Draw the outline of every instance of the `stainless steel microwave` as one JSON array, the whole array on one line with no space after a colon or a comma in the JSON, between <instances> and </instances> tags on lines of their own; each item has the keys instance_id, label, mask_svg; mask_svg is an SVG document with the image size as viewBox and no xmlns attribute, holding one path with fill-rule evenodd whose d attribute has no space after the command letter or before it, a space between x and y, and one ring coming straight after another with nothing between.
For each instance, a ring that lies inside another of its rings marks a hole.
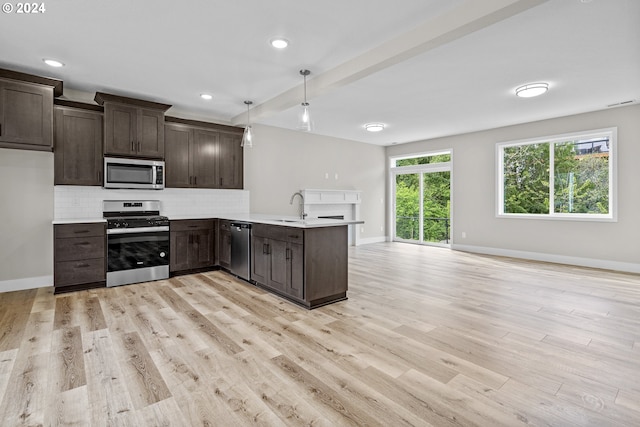
<instances>
[{"instance_id":1,"label":"stainless steel microwave","mask_svg":"<svg viewBox=\"0 0 640 427\"><path fill-rule=\"evenodd\" d=\"M159 190L164 188L164 161L137 159L132 159L104 157L104 179L103 183L105 188L129 189L148 189Z\"/></svg>"}]
</instances>

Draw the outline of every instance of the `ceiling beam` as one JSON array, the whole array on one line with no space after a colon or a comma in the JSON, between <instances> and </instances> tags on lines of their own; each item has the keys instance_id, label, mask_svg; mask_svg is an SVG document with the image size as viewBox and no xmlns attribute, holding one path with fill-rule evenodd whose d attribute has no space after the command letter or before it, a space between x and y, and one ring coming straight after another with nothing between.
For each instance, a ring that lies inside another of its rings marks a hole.
<instances>
[{"instance_id":1,"label":"ceiling beam","mask_svg":"<svg viewBox=\"0 0 640 427\"><path fill-rule=\"evenodd\" d=\"M501 21L543 3L549 0L468 0L459 6L432 20L428 21L414 29L382 44L375 48L341 64L320 75L313 76L307 80L307 98L312 99L359 80L379 71L404 61ZM302 99L302 83L251 109L251 116L254 121L276 114L300 104ZM241 113L230 119L233 125L245 124L247 113Z\"/></svg>"}]
</instances>

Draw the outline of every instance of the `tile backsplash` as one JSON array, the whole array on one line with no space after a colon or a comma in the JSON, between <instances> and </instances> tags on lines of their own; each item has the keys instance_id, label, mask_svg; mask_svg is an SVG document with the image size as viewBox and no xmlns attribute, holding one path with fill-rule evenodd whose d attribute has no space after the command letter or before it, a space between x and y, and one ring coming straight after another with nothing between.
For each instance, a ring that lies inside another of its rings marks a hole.
<instances>
[{"instance_id":1,"label":"tile backsplash","mask_svg":"<svg viewBox=\"0 0 640 427\"><path fill-rule=\"evenodd\" d=\"M248 190L183 189L173 188L155 191L151 190L116 190L93 186L72 186L56 185L54 189L54 220L71 219L93 219L102 217L102 200L161 200L161 214L170 217L184 217L189 216L200 217L209 215L213 217L220 215L232 213L250 213L250 194Z\"/></svg>"}]
</instances>

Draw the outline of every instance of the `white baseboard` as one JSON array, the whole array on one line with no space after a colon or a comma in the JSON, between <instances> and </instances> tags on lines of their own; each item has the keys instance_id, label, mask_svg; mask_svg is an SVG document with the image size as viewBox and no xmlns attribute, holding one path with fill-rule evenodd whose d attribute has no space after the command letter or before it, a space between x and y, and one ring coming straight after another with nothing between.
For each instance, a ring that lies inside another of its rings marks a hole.
<instances>
[{"instance_id":1,"label":"white baseboard","mask_svg":"<svg viewBox=\"0 0 640 427\"><path fill-rule=\"evenodd\" d=\"M363 238L359 238L357 242L357 246L364 245L362 244L367 244L378 243L387 241L387 238L384 236L376 236L378 237Z\"/></svg>"},{"instance_id":2,"label":"white baseboard","mask_svg":"<svg viewBox=\"0 0 640 427\"><path fill-rule=\"evenodd\" d=\"M43 287L53 286L53 276L42 276L40 277L34 277L1 281L0 282L0 292L9 292L14 291L31 289Z\"/></svg>"},{"instance_id":3,"label":"white baseboard","mask_svg":"<svg viewBox=\"0 0 640 427\"><path fill-rule=\"evenodd\" d=\"M571 265L611 270L633 273L640 273L640 264L636 263L631 263L608 260L578 257L560 255L543 253L522 251L512 250L497 248L466 245L452 244L451 248L454 250L483 254L509 257Z\"/></svg>"}]
</instances>

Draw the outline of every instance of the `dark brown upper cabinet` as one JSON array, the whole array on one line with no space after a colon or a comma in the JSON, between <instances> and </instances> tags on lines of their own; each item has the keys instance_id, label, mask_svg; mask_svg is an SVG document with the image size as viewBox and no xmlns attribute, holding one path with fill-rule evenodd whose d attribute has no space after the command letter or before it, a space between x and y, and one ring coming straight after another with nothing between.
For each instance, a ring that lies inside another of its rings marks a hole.
<instances>
[{"instance_id":1,"label":"dark brown upper cabinet","mask_svg":"<svg viewBox=\"0 0 640 427\"><path fill-rule=\"evenodd\" d=\"M102 153L103 117L102 107L94 105L75 103L63 103L67 105L75 104L74 107L59 105L54 106L54 185L75 185L98 186L102 185L103 174Z\"/></svg>"},{"instance_id":2,"label":"dark brown upper cabinet","mask_svg":"<svg viewBox=\"0 0 640 427\"><path fill-rule=\"evenodd\" d=\"M8 148L44 151L51 151L53 146L53 97L62 95L62 81L27 74L8 70L0 69L0 148Z\"/></svg>"},{"instance_id":3,"label":"dark brown upper cabinet","mask_svg":"<svg viewBox=\"0 0 640 427\"><path fill-rule=\"evenodd\" d=\"M164 159L165 155L164 132L164 114L172 105L163 104L97 92L94 100L100 105L104 105L104 154L109 155L158 159Z\"/></svg>"},{"instance_id":4,"label":"dark brown upper cabinet","mask_svg":"<svg viewBox=\"0 0 640 427\"><path fill-rule=\"evenodd\" d=\"M243 189L243 151L240 145L242 136L242 129L228 126L167 117L165 127L165 149L166 187L188 188Z\"/></svg>"},{"instance_id":5,"label":"dark brown upper cabinet","mask_svg":"<svg viewBox=\"0 0 640 427\"><path fill-rule=\"evenodd\" d=\"M242 135L226 133L220 133L219 142L219 180L220 188L231 189L243 189L243 148L241 147Z\"/></svg>"}]
</instances>

